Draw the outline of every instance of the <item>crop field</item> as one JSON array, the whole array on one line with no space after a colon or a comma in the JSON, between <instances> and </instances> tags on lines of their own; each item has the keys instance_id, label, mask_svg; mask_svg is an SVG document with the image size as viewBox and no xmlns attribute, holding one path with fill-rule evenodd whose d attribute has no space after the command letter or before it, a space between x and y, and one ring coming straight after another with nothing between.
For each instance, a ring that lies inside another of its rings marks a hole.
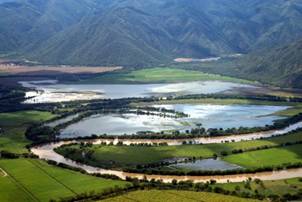
<instances>
[{"instance_id":1,"label":"crop field","mask_svg":"<svg viewBox=\"0 0 302 202\"><path fill-rule=\"evenodd\" d=\"M165 67L161 67L157 68L153 68L137 70L129 72L117 72L109 73L85 80L81 81L81 83L140 83L153 83L180 82L199 81L203 81L216 80L233 82L244 83L251 83L251 82L244 80L215 74L211 74L205 73L198 71L187 70Z\"/></svg>"},{"instance_id":2,"label":"crop field","mask_svg":"<svg viewBox=\"0 0 302 202\"><path fill-rule=\"evenodd\" d=\"M232 163L248 168L252 168L270 166L275 166L290 163L298 163L302 162L302 148L301 150L302 145L298 143L298 145L287 146L285 147L275 148L263 150L247 152L241 154L237 154L224 157L223 160Z\"/></svg>"},{"instance_id":3,"label":"crop field","mask_svg":"<svg viewBox=\"0 0 302 202\"><path fill-rule=\"evenodd\" d=\"M237 190L237 192L255 193L256 189L258 193L263 194L267 196L274 194L280 195L281 196L285 194L298 194L302 187L302 178L291 178L293 179L280 180L268 181L264 181L258 182L254 181L239 183L230 183L220 184L214 185L220 187L221 187L226 190L233 191ZM247 187L246 184L250 184Z\"/></svg>"},{"instance_id":4,"label":"crop field","mask_svg":"<svg viewBox=\"0 0 302 202\"><path fill-rule=\"evenodd\" d=\"M232 196L227 196L213 193L195 192L191 191L171 190L150 190L148 191L137 191L128 193L117 197L111 198L102 201L109 202L126 202L131 201L148 202L152 201L153 202L173 201L174 202L197 202L195 201L209 202L255 202L259 200L248 199L244 199Z\"/></svg>"},{"instance_id":5,"label":"crop field","mask_svg":"<svg viewBox=\"0 0 302 202\"><path fill-rule=\"evenodd\" d=\"M52 199L58 199L62 197L67 197L82 193L87 193L93 191L97 193L107 188L112 188L115 186L124 186L128 183L120 181L109 180L86 175L76 172L52 166L40 160L26 159L18 159L14 160L0 160L0 167L9 175L4 177L0 175L0 202L8 202L15 201L13 202L26 201L48 201Z\"/></svg>"},{"instance_id":6,"label":"crop field","mask_svg":"<svg viewBox=\"0 0 302 202\"><path fill-rule=\"evenodd\" d=\"M264 140L245 141L239 142L219 144L193 145L169 146L146 147L144 146L111 146L95 145L91 147L84 149L93 150L92 157L93 161L86 159L87 163L94 165L103 166L110 162L110 166L121 167L134 165L141 164L154 163L166 159L180 157L199 157L206 158L211 157L215 154L219 154L222 152L226 152L231 153L232 150L237 149L248 149L266 146L274 146L279 145L283 143L290 142L295 142L301 140L302 136L301 132L283 136L275 137ZM66 155L70 158L75 159L81 159L82 152L78 145L73 146L63 147L57 150L60 154ZM68 152L69 148L76 149L77 152Z\"/></svg>"},{"instance_id":7,"label":"crop field","mask_svg":"<svg viewBox=\"0 0 302 202\"><path fill-rule=\"evenodd\" d=\"M4 150L9 151L15 153L23 153L27 151L24 146L30 142L26 139L24 135L26 129L30 124L51 119L56 116L48 112L34 111L19 111L21 112L7 113L0 113L0 127L2 131L0 133L0 150Z\"/></svg>"}]
</instances>

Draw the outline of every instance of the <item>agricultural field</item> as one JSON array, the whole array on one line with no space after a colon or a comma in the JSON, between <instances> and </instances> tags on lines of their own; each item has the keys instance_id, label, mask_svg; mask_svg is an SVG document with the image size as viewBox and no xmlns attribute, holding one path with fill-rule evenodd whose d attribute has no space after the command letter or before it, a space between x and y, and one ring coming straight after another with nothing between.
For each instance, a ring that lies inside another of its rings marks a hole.
<instances>
[{"instance_id":1,"label":"agricultural field","mask_svg":"<svg viewBox=\"0 0 302 202\"><path fill-rule=\"evenodd\" d=\"M247 152L240 154L230 155L223 158L225 161L239 165L240 165L247 168L253 168L271 166L276 166L284 164L293 163L302 163L302 148L301 150L302 144L288 146L282 147L256 151Z\"/></svg>"},{"instance_id":2,"label":"agricultural field","mask_svg":"<svg viewBox=\"0 0 302 202\"><path fill-rule=\"evenodd\" d=\"M16 159L12 160L0 160L0 165L1 171L7 173L7 176L0 175L0 202L23 201L48 201L52 199L59 199L63 197L68 197L77 195L77 194L93 192L97 193L107 188L112 188L116 186L122 187L127 185L129 183L120 181L104 179L82 174L78 172L52 166L40 160L28 159Z\"/></svg>"},{"instance_id":3,"label":"agricultural field","mask_svg":"<svg viewBox=\"0 0 302 202\"><path fill-rule=\"evenodd\" d=\"M230 154L233 150L237 150L241 149L243 150L266 146L275 146L289 142L295 142L301 140L302 136L302 132L298 132L293 134L271 138L263 140L246 141L230 143L218 144L194 145L168 146L147 147L145 146L111 146L95 145L91 147L84 147L85 151L93 151L91 159L85 159L86 162L92 165L102 166L107 165L111 167L125 167L140 164L145 164L158 162L167 159L182 157L198 157L207 158L211 157L215 154L220 155L221 152L226 152ZM56 151L63 155L76 160L82 159L82 150L79 145L74 145L58 148ZM69 152L72 150L77 152Z\"/></svg>"},{"instance_id":4,"label":"agricultural field","mask_svg":"<svg viewBox=\"0 0 302 202\"><path fill-rule=\"evenodd\" d=\"M28 151L24 147L31 142L25 138L25 132L27 127L34 123L45 121L51 119L55 117L55 115L49 112L35 111L18 111L20 112L6 113L0 113L0 126L1 130L0 135L0 150L3 150L15 153L24 153Z\"/></svg>"},{"instance_id":5,"label":"agricultural field","mask_svg":"<svg viewBox=\"0 0 302 202\"><path fill-rule=\"evenodd\" d=\"M245 199L237 197L231 196L227 196L219 194L212 193L196 192L191 191L171 190L151 190L145 191L147 190L143 191L138 191L127 193L127 194L116 197L103 200L105 202L129 202L127 201L151 202L149 201L156 202L168 201L179 202L194 202L198 201L209 202L255 202L259 200L249 199Z\"/></svg>"},{"instance_id":6,"label":"agricultural field","mask_svg":"<svg viewBox=\"0 0 302 202\"><path fill-rule=\"evenodd\" d=\"M277 195L281 196L287 194L296 194L301 192L302 186L302 178L293 178L291 179L282 180L266 181L258 181L256 180L248 181L240 183L232 183L218 184L214 186L216 187L220 187L226 190L232 191L236 191L238 193L244 193L255 194L255 192L262 194L266 196L273 195Z\"/></svg>"},{"instance_id":7,"label":"agricultural field","mask_svg":"<svg viewBox=\"0 0 302 202\"><path fill-rule=\"evenodd\" d=\"M242 83L254 83L249 81L230 77L213 74L204 73L199 71L187 70L173 68L165 67L158 67L156 68L152 68L136 70L129 72L117 72L109 73L95 77L85 80L80 81L80 83L166 83L171 82L169 83L179 82L202 81L216 80L223 81Z\"/></svg>"}]
</instances>

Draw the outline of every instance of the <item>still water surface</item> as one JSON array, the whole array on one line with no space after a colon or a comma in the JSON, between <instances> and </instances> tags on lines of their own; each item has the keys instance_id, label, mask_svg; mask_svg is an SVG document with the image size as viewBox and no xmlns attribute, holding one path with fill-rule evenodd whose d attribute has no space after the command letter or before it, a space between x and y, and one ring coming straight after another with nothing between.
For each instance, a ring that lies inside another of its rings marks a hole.
<instances>
[{"instance_id":1,"label":"still water surface","mask_svg":"<svg viewBox=\"0 0 302 202\"><path fill-rule=\"evenodd\" d=\"M68 138L66 137L90 136L93 134L101 135L99 134L122 135L126 134L130 135L142 131L151 131L156 132L174 130L188 130L192 128L196 128L196 123L202 123L204 128L228 128L244 126L245 127L264 126L267 124L272 124L274 120L282 118L281 116L270 115L276 112L288 108L285 106L274 106L252 105L218 105L200 104L196 105L184 104L177 104L175 105L164 105L160 106L156 105L156 107L163 107L183 112L189 115L189 117L183 118L177 118L162 117L150 115L124 114L117 114L95 115L86 118L81 121L71 125L61 131L61 137Z\"/></svg>"}]
</instances>

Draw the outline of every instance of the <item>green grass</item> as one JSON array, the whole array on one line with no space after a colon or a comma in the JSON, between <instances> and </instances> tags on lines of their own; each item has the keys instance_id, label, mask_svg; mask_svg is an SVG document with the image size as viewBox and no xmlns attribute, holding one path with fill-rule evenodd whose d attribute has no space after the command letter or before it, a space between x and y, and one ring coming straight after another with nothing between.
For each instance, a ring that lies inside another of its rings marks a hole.
<instances>
[{"instance_id":1,"label":"green grass","mask_svg":"<svg viewBox=\"0 0 302 202\"><path fill-rule=\"evenodd\" d=\"M302 145L298 143L298 145L287 146L285 147L275 148L264 150L255 151L243 153L241 154L232 155L222 158L226 161L235 164L240 165L247 168L254 168L268 166L275 166L290 163L297 163L302 162Z\"/></svg>"},{"instance_id":2,"label":"green grass","mask_svg":"<svg viewBox=\"0 0 302 202\"><path fill-rule=\"evenodd\" d=\"M243 185L247 184L242 182L240 183L232 183L218 184L214 186L216 186L224 188L226 190L233 191L237 188L235 187L240 187L240 189L236 192L243 192L252 193L256 190L261 194L268 196L268 195L275 194L281 196L288 193L291 194L295 194L299 192L302 188L302 182L301 178L293 178L289 179L283 180L265 181L262 181L262 183L256 183L255 181L251 181L250 184L251 189L249 189Z\"/></svg>"},{"instance_id":3,"label":"green grass","mask_svg":"<svg viewBox=\"0 0 302 202\"><path fill-rule=\"evenodd\" d=\"M145 202L161 202L165 201L178 202L195 202L197 201L208 202L255 202L259 200L249 199L243 199L238 197L222 195L220 194L200 192L187 191L175 190L144 190L142 191L138 191L132 192L116 197L103 200L105 202L130 202L134 201Z\"/></svg>"},{"instance_id":4,"label":"green grass","mask_svg":"<svg viewBox=\"0 0 302 202\"><path fill-rule=\"evenodd\" d=\"M233 82L244 83L252 83L252 82L245 80L215 74L211 74L205 73L198 71L187 70L174 68L164 67L160 67L156 68L152 68L132 71L130 72L117 72L109 73L95 77L85 80L79 81L82 83L157 83L178 82L201 81L216 80Z\"/></svg>"},{"instance_id":5,"label":"green grass","mask_svg":"<svg viewBox=\"0 0 302 202\"><path fill-rule=\"evenodd\" d=\"M87 149L95 151L94 152L91 159L86 159L87 163L99 166L110 165L110 167L117 167L115 168L131 166L139 164L145 164L158 162L165 159L177 157L204 157L202 158L212 157L214 153L219 154L223 151L230 152L235 149L246 149L259 147L267 145L268 146L275 146L287 142L295 142L302 139L302 132L284 136L276 137L264 140L245 141L233 143L216 144L194 145L168 146L149 147L135 146L109 146L95 145ZM71 154L67 157L77 160L78 159L82 159L81 151L78 146L72 146L66 147L68 148L73 148L77 149L77 152ZM66 148L64 147L57 149L61 154L66 155Z\"/></svg>"},{"instance_id":6,"label":"green grass","mask_svg":"<svg viewBox=\"0 0 302 202\"><path fill-rule=\"evenodd\" d=\"M0 202L36 201L48 201L51 199L58 199L62 197L75 196L73 195L91 191L100 192L106 188L117 186L124 186L128 183L120 181L109 180L86 175L73 171L56 167L49 165L42 161L30 159L18 159L14 160L0 160L0 167L8 173L8 177L0 177Z\"/></svg>"},{"instance_id":7,"label":"green grass","mask_svg":"<svg viewBox=\"0 0 302 202\"><path fill-rule=\"evenodd\" d=\"M5 113L0 113L0 127L4 132L0 134L0 150L4 150L15 153L23 153L28 151L24 148L29 142L24 135L26 129L30 124L51 119L55 116L49 112L33 111L19 111L21 112Z\"/></svg>"},{"instance_id":8,"label":"green grass","mask_svg":"<svg viewBox=\"0 0 302 202\"><path fill-rule=\"evenodd\" d=\"M288 117L296 115L300 113L302 113L302 104L300 103L293 105L292 107L281 111L274 113L277 115L284 116L288 116Z\"/></svg>"}]
</instances>

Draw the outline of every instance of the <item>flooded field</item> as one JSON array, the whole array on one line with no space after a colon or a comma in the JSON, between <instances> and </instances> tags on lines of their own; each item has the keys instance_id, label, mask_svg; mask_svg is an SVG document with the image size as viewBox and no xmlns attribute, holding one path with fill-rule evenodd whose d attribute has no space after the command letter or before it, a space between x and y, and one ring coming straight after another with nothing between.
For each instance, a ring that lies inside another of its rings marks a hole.
<instances>
[{"instance_id":1,"label":"flooded field","mask_svg":"<svg viewBox=\"0 0 302 202\"><path fill-rule=\"evenodd\" d=\"M25 94L27 98L26 103L38 103L57 102L79 100L87 100L105 98L109 98L113 99L133 97L145 97L156 96L160 97L171 96L176 96L192 94L210 94L223 92L238 88L243 88L247 89L256 87L249 85L236 83L217 81L201 81L180 83L160 84L59 84L54 80L46 80L48 81L32 82L20 82L22 86L34 89L34 91L29 91Z\"/></svg>"},{"instance_id":2,"label":"flooded field","mask_svg":"<svg viewBox=\"0 0 302 202\"><path fill-rule=\"evenodd\" d=\"M234 170L242 168L242 167L237 165L231 164L222 160L218 159L204 159L202 160L197 160L193 162L179 163L175 165L171 165L167 168L174 169L188 170L192 171L191 170L197 171L195 170L214 171L219 171Z\"/></svg>"},{"instance_id":3,"label":"flooded field","mask_svg":"<svg viewBox=\"0 0 302 202\"><path fill-rule=\"evenodd\" d=\"M280 116L270 115L276 112L288 108L285 106L271 106L249 105L218 105L200 104L196 105L182 104L177 104L175 105L158 105L155 107L164 107L168 109L172 109L183 112L189 115L189 117L181 118L162 117L151 115L123 114L118 114L94 115L86 118L81 121L71 125L61 131L61 137L67 137L90 136L93 134L125 135L124 134L130 135L135 134L138 132L146 131L159 132L164 131L179 130L183 131L195 128L197 123L202 123L204 128L220 128L245 127L264 126L267 124L272 124L274 120L282 118Z\"/></svg>"}]
</instances>

